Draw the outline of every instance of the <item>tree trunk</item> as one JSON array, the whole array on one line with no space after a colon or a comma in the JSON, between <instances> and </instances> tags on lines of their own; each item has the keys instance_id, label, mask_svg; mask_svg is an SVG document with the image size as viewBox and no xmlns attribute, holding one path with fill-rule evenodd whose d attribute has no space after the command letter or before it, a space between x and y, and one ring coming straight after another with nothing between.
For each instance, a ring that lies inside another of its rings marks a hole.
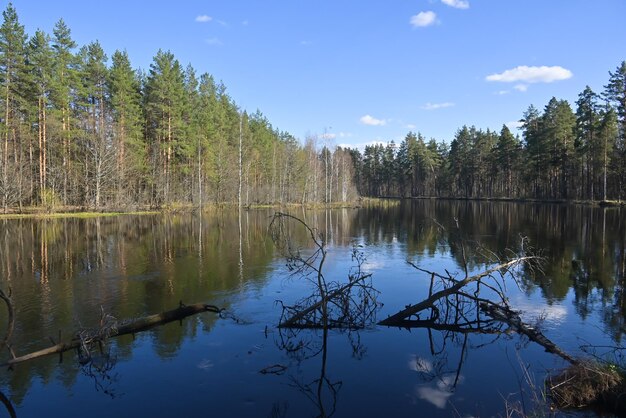
<instances>
[{"instance_id":1,"label":"tree trunk","mask_svg":"<svg viewBox=\"0 0 626 418\"><path fill-rule=\"evenodd\" d=\"M220 313L222 310L215 306L199 303L191 305L182 305L175 309L157 314L144 317L122 324L112 327L106 336L97 334L90 337L91 342L102 342L107 338L136 333L147 330L156 326L183 319L189 316L203 312L209 312ZM19 363L57 353L61 353L69 350L77 348L84 344L84 340L75 335L70 341L60 342L47 348L30 353L19 357L15 357L0 365L0 367L12 366Z\"/></svg>"}]
</instances>

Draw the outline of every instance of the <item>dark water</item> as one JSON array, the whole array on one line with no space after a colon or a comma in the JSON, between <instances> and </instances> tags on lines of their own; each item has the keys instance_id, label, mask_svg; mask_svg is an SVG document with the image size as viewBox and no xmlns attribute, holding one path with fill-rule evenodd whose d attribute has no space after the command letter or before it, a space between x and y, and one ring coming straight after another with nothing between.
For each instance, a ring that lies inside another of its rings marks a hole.
<instances>
[{"instance_id":1,"label":"dark water","mask_svg":"<svg viewBox=\"0 0 626 418\"><path fill-rule=\"evenodd\" d=\"M504 416L507 406L522 401L529 412L533 397L529 382L540 388L546 372L563 366L565 362L516 334L457 333L423 328L408 330L371 325L357 332L302 330L294 336L276 329L282 311L277 300L290 305L313 290L310 282L291 276L267 233L272 210L244 212L240 220L235 210L202 215L130 216L96 219L0 220L0 270L3 288L12 288L17 327L11 344L18 355L46 347L51 340L98 324L102 311L124 320L169 310L183 303L206 302L227 309L226 316L206 313L135 335L111 339L105 348L109 358L95 351L93 362L81 367L74 352L38 359L0 372L0 388L12 402L19 417L198 416L242 417L377 416ZM329 280L345 281L352 262L351 253L356 243L367 259L363 269L371 273L381 307L377 314L379 320L428 296L429 276L414 269L406 261L440 272L462 270L464 255L470 273L488 267L493 256L521 250L520 237L544 254L543 273L521 275L519 288L512 283L507 290L512 308L520 310L526 322L540 322L543 333L571 354L582 355L581 345L619 345L624 333L626 220L624 210L569 206L496 203L418 201L340 210L292 212L329 238L329 254L324 269ZM305 233L294 228L295 239L306 251L310 246ZM0 319L3 331L7 316L3 306ZM277 373L260 373L271 365Z\"/></svg>"}]
</instances>

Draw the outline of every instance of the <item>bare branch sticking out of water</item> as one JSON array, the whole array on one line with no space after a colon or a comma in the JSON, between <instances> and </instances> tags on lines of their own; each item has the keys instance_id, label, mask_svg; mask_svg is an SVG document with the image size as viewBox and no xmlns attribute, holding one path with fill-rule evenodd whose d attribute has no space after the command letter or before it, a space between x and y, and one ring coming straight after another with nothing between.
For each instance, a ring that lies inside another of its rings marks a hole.
<instances>
[{"instance_id":1,"label":"bare branch sticking out of water","mask_svg":"<svg viewBox=\"0 0 626 418\"><path fill-rule=\"evenodd\" d=\"M286 258L288 268L296 275L311 281L315 285L312 294L302 299L292 306L282 305L282 312L279 327L301 329L310 328L319 329L323 328L361 329L375 322L375 315L379 305L376 301L377 291L371 286L371 274L364 272L363 267L365 260L363 253L357 248L353 249L352 256L353 266L348 273L348 282L328 281L324 275L323 268L327 253L325 237L300 219L292 215L277 212L270 223L270 233L276 246ZM304 228L313 245L313 250L306 256L301 248L296 247L290 223Z\"/></svg>"}]
</instances>

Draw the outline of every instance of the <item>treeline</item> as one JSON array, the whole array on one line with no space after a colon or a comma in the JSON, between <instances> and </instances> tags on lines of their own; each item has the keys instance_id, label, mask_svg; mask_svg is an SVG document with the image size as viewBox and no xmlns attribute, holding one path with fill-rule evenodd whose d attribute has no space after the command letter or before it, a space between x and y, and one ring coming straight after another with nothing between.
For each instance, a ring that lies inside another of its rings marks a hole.
<instances>
[{"instance_id":1,"label":"treeline","mask_svg":"<svg viewBox=\"0 0 626 418\"><path fill-rule=\"evenodd\" d=\"M260 111L250 114L240 109L226 91L226 87L207 73L198 76L191 65L184 68L170 51L158 51L147 72L134 70L126 51L115 51L109 60L98 41L79 48L72 38L70 28L60 19L50 35L38 29L30 38L20 23L15 9L10 3L4 12L0 35L0 201L4 210L29 206L65 206L100 208L146 206L159 207L181 203L199 205L205 202L241 202L245 205L257 203L330 202L353 199L356 193L352 181L352 165L349 152L339 149L318 148L313 139L303 146L293 136L274 127Z\"/></svg>"},{"instance_id":2,"label":"treeline","mask_svg":"<svg viewBox=\"0 0 626 418\"><path fill-rule=\"evenodd\" d=\"M449 144L427 139L411 131L400 144L391 143L367 146L362 154L357 150L351 150L355 164L355 172L359 193L370 196L396 196L407 197L426 196L482 198L584 199L589 200L624 199L626 190L626 60L610 75L608 83L600 95L587 86L579 95L574 110L566 100L551 99L542 112L531 105L522 116L522 137L516 136L505 126L498 132L463 126Z\"/></svg>"}]
</instances>

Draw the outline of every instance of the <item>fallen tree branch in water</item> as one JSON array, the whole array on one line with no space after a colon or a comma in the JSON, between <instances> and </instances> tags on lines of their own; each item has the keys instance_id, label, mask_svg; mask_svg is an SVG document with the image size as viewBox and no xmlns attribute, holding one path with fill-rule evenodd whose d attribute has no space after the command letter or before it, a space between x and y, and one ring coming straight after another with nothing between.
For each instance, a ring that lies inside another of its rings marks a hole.
<instances>
[{"instance_id":1,"label":"fallen tree branch in water","mask_svg":"<svg viewBox=\"0 0 626 418\"><path fill-rule=\"evenodd\" d=\"M371 285L371 273L366 273L363 269L365 258L358 246L353 247L352 260L355 264L349 270L347 283L327 280L322 269L327 256L326 237L297 217L277 211L272 219L269 229L274 244L287 260L287 267L292 274L309 280L314 286L313 293L297 302L292 306L288 306L277 300L283 307L279 328L304 329L327 329L334 328L352 330L364 328L375 321L375 316L378 306L375 296L377 292ZM310 255L304 255L296 245L297 241L294 238L291 223L302 227L312 242L313 249Z\"/></svg>"},{"instance_id":2,"label":"fallen tree branch in water","mask_svg":"<svg viewBox=\"0 0 626 418\"><path fill-rule=\"evenodd\" d=\"M536 259L533 255L514 259L510 261L503 263L476 275L466 277L461 280L455 280L451 277L444 277L431 272L431 276L436 276L450 281L454 281L453 285L437 292L433 293L426 299L414 305L409 305L403 310L379 322L378 325L391 326L405 326L411 316L413 316L427 309L433 309L435 302L459 293L461 289L471 283L478 282L497 273L503 274L508 273L510 269L520 264Z\"/></svg>"},{"instance_id":3,"label":"fallen tree branch in water","mask_svg":"<svg viewBox=\"0 0 626 418\"><path fill-rule=\"evenodd\" d=\"M189 316L204 312L208 312L221 313L223 310L215 306L201 303L189 305L185 305L181 303L179 307L168 311L143 317L127 322L120 324L116 323L107 327L106 332L99 330L92 334L87 336L82 333L77 333L71 340L64 342L60 342L50 347L21 356L15 357L0 365L10 367L16 364L30 360L75 349L80 349L87 343L91 344L104 342L108 338L137 333L161 325L178 320L181 320Z\"/></svg>"}]
</instances>

